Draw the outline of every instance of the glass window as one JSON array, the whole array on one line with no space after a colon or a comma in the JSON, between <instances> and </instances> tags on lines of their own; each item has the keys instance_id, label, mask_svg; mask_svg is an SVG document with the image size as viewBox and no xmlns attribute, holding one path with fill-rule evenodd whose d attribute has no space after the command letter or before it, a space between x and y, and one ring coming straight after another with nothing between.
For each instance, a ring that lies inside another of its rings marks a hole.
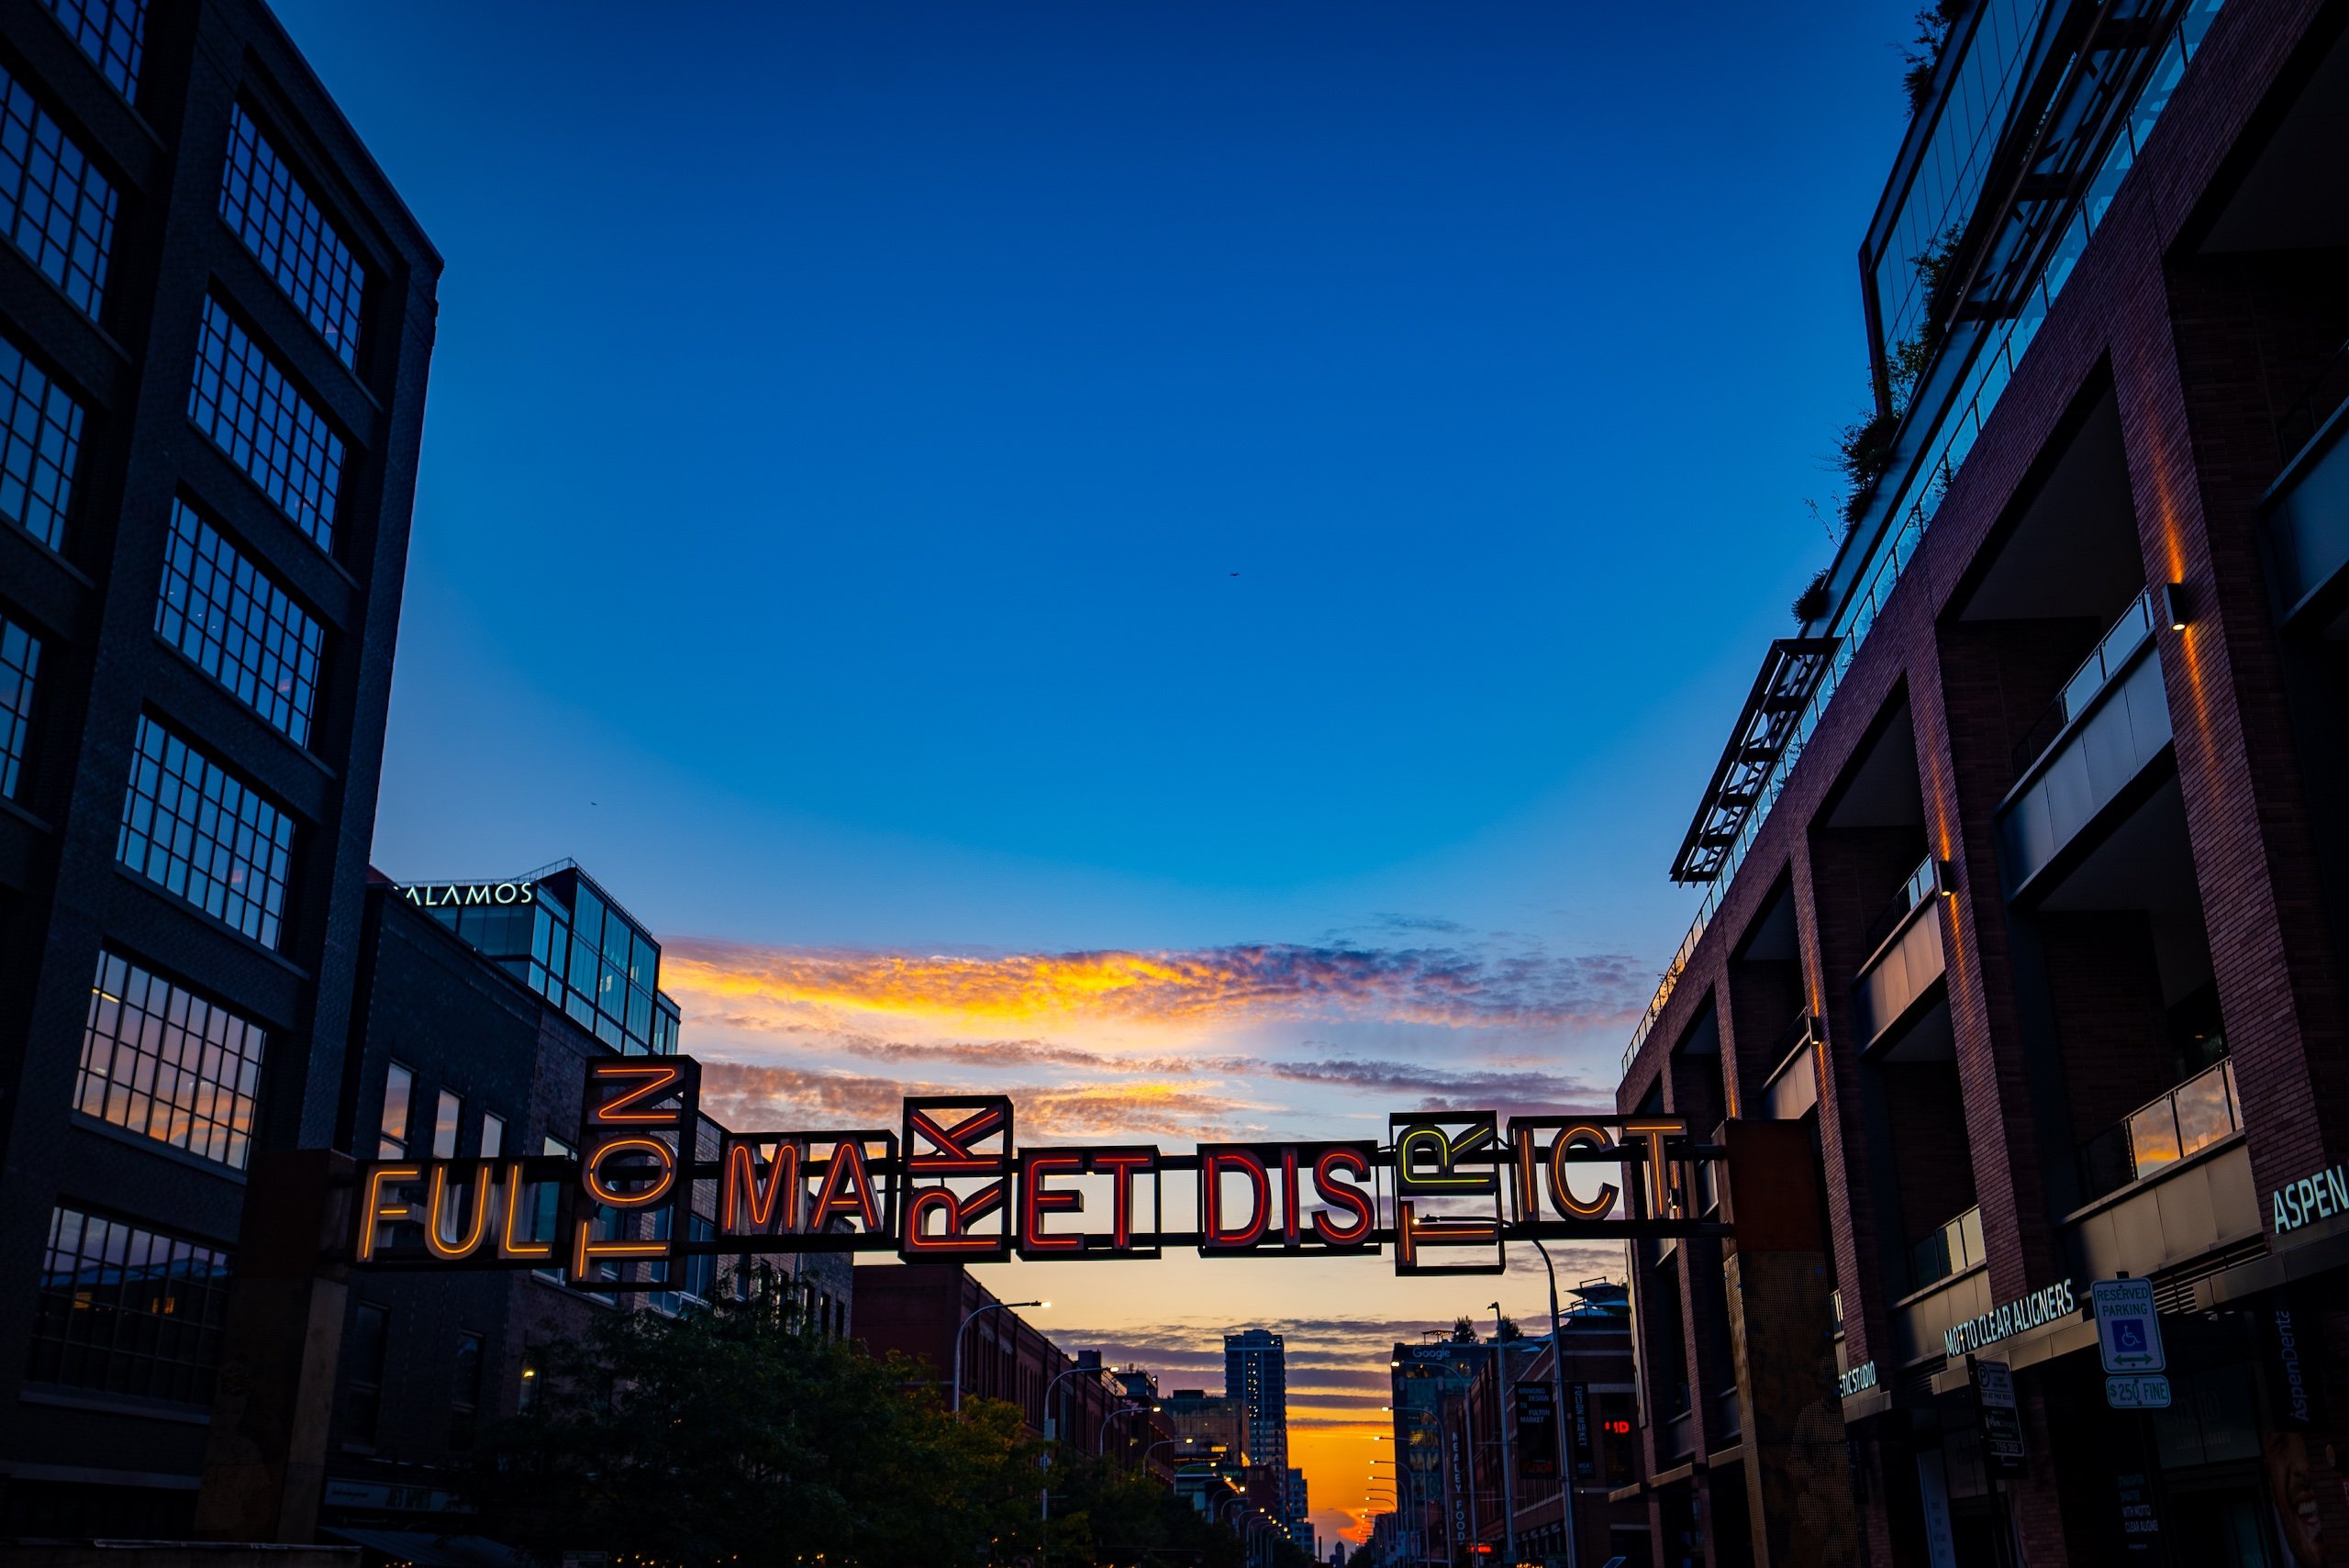
<instances>
[{"instance_id":1,"label":"glass window","mask_svg":"<svg viewBox=\"0 0 2349 1568\"><path fill-rule=\"evenodd\" d=\"M484 1117L480 1150L481 1158L494 1159L502 1155L503 1137L505 1123L502 1118L493 1113L485 1113Z\"/></svg>"},{"instance_id":2,"label":"glass window","mask_svg":"<svg viewBox=\"0 0 2349 1568\"><path fill-rule=\"evenodd\" d=\"M343 1348L342 1363L346 1370L344 1420L346 1440L371 1447L377 1438L387 1356L389 1320L387 1308L362 1302L354 1310L350 1342Z\"/></svg>"},{"instance_id":3,"label":"glass window","mask_svg":"<svg viewBox=\"0 0 2349 1568\"><path fill-rule=\"evenodd\" d=\"M434 1157L440 1159L453 1159L456 1154L459 1129L462 1115L462 1100L458 1095L444 1089L439 1095L432 1149Z\"/></svg>"},{"instance_id":4,"label":"glass window","mask_svg":"<svg viewBox=\"0 0 2349 1568\"><path fill-rule=\"evenodd\" d=\"M27 1374L28 1381L203 1406L211 1402L228 1289L228 1262L227 1252L198 1242L61 1207L53 1210L37 1300Z\"/></svg>"},{"instance_id":5,"label":"glass window","mask_svg":"<svg viewBox=\"0 0 2349 1568\"><path fill-rule=\"evenodd\" d=\"M475 1435L482 1379L484 1337L475 1333L463 1333L459 1336L452 1379L452 1413L450 1447L462 1451L471 1448Z\"/></svg>"},{"instance_id":6,"label":"glass window","mask_svg":"<svg viewBox=\"0 0 2349 1568\"><path fill-rule=\"evenodd\" d=\"M0 337L0 511L52 550L61 549L83 421L83 409L17 348Z\"/></svg>"},{"instance_id":7,"label":"glass window","mask_svg":"<svg viewBox=\"0 0 2349 1568\"><path fill-rule=\"evenodd\" d=\"M240 104L234 107L220 204L222 217L347 366L355 362L365 277L351 251Z\"/></svg>"},{"instance_id":8,"label":"glass window","mask_svg":"<svg viewBox=\"0 0 2349 1568\"><path fill-rule=\"evenodd\" d=\"M84 314L98 317L119 201L115 189L12 74L0 67L0 221L14 242Z\"/></svg>"},{"instance_id":9,"label":"glass window","mask_svg":"<svg viewBox=\"0 0 2349 1568\"><path fill-rule=\"evenodd\" d=\"M14 798L17 795L21 766L25 754L40 644L24 628L0 616L0 796Z\"/></svg>"},{"instance_id":10,"label":"glass window","mask_svg":"<svg viewBox=\"0 0 2349 1568\"><path fill-rule=\"evenodd\" d=\"M140 716L117 845L119 862L246 935L273 948L279 944L293 842L292 819L202 751L147 715Z\"/></svg>"},{"instance_id":11,"label":"glass window","mask_svg":"<svg viewBox=\"0 0 2349 1568\"><path fill-rule=\"evenodd\" d=\"M215 298L207 298L202 321L198 353L188 408L190 419L212 439L316 544L330 553L345 445L284 374Z\"/></svg>"},{"instance_id":12,"label":"glass window","mask_svg":"<svg viewBox=\"0 0 2349 1568\"><path fill-rule=\"evenodd\" d=\"M117 954L101 951L89 1004L75 1100L77 1110L239 1171L247 1166L266 1037L261 1026L157 976Z\"/></svg>"},{"instance_id":13,"label":"glass window","mask_svg":"<svg viewBox=\"0 0 2349 1568\"><path fill-rule=\"evenodd\" d=\"M126 99L135 99L148 0L45 0L46 4L79 46Z\"/></svg>"},{"instance_id":14,"label":"glass window","mask_svg":"<svg viewBox=\"0 0 2349 1568\"><path fill-rule=\"evenodd\" d=\"M296 744L307 745L315 706L323 640L322 629L279 584L228 542L184 501L175 497L155 630Z\"/></svg>"},{"instance_id":15,"label":"glass window","mask_svg":"<svg viewBox=\"0 0 2349 1568\"><path fill-rule=\"evenodd\" d=\"M400 1160L406 1154L413 1094L413 1073L403 1064L393 1062L387 1065L380 1123L378 1159Z\"/></svg>"}]
</instances>

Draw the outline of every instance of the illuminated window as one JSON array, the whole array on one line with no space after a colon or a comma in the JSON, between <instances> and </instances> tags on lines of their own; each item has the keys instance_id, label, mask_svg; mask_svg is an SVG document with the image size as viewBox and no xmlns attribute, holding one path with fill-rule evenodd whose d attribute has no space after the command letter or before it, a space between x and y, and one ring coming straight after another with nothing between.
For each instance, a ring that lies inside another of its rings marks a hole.
<instances>
[{"instance_id":1,"label":"illuminated window","mask_svg":"<svg viewBox=\"0 0 2349 1568\"><path fill-rule=\"evenodd\" d=\"M277 729L299 744L307 745L315 706L323 639L321 628L273 581L184 501L175 498L156 622L157 634L186 654Z\"/></svg>"},{"instance_id":2,"label":"illuminated window","mask_svg":"<svg viewBox=\"0 0 2349 1568\"><path fill-rule=\"evenodd\" d=\"M14 798L17 793L21 766L25 754L40 644L24 628L0 616L0 796Z\"/></svg>"},{"instance_id":3,"label":"illuminated window","mask_svg":"<svg viewBox=\"0 0 2349 1568\"><path fill-rule=\"evenodd\" d=\"M83 409L17 349L0 337L0 514L18 523L50 550L61 549L83 421Z\"/></svg>"},{"instance_id":4,"label":"illuminated window","mask_svg":"<svg viewBox=\"0 0 2349 1568\"><path fill-rule=\"evenodd\" d=\"M462 1100L459 1095L445 1089L439 1095L433 1140L433 1156L439 1159L452 1159L456 1156L459 1130L462 1115Z\"/></svg>"},{"instance_id":5,"label":"illuminated window","mask_svg":"<svg viewBox=\"0 0 2349 1568\"><path fill-rule=\"evenodd\" d=\"M240 1171L248 1162L266 1036L260 1026L184 989L111 952L101 952L88 1009L75 1102L83 1113Z\"/></svg>"},{"instance_id":6,"label":"illuminated window","mask_svg":"<svg viewBox=\"0 0 2349 1568\"><path fill-rule=\"evenodd\" d=\"M126 99L135 98L148 0L44 0L64 28Z\"/></svg>"},{"instance_id":7,"label":"illuminated window","mask_svg":"<svg viewBox=\"0 0 2349 1568\"><path fill-rule=\"evenodd\" d=\"M366 276L350 250L241 105L234 106L220 203L221 215L347 366L355 361Z\"/></svg>"},{"instance_id":8,"label":"illuminated window","mask_svg":"<svg viewBox=\"0 0 2349 1568\"><path fill-rule=\"evenodd\" d=\"M284 374L215 298L207 298L202 320L198 353L188 408L190 419L212 439L316 544L330 553L344 450L343 443Z\"/></svg>"},{"instance_id":9,"label":"illuminated window","mask_svg":"<svg viewBox=\"0 0 2349 1568\"><path fill-rule=\"evenodd\" d=\"M83 312L95 319L99 313L118 205L116 190L16 78L0 67L0 221L14 242Z\"/></svg>"},{"instance_id":10,"label":"illuminated window","mask_svg":"<svg viewBox=\"0 0 2349 1568\"><path fill-rule=\"evenodd\" d=\"M37 1297L27 1381L203 1406L210 1403L228 1293L228 1257L219 1249L116 1220L60 1207L53 1211Z\"/></svg>"},{"instance_id":11,"label":"illuminated window","mask_svg":"<svg viewBox=\"0 0 2349 1568\"><path fill-rule=\"evenodd\" d=\"M292 819L205 753L147 715L140 716L117 846L119 862L248 936L273 948L279 944L293 843Z\"/></svg>"},{"instance_id":12,"label":"illuminated window","mask_svg":"<svg viewBox=\"0 0 2349 1568\"><path fill-rule=\"evenodd\" d=\"M392 1062L386 1067L385 1084L379 1124L378 1160L395 1160L406 1157L413 1096L413 1073L407 1067Z\"/></svg>"}]
</instances>

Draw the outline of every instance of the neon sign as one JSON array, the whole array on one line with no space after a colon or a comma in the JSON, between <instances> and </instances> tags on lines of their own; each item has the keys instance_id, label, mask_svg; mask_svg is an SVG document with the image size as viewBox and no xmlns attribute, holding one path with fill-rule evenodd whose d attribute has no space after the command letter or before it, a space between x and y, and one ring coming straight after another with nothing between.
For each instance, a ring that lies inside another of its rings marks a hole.
<instances>
[{"instance_id":1,"label":"neon sign","mask_svg":"<svg viewBox=\"0 0 2349 1568\"><path fill-rule=\"evenodd\" d=\"M722 1132L698 1116L699 1066L689 1057L611 1057L588 1063L577 1156L380 1161L360 1166L351 1258L376 1268L558 1269L597 1292L673 1288L674 1264L688 1256L895 1251L903 1261L1140 1260L1179 1246L1213 1258L1393 1253L1397 1274L1499 1273L1510 1241L1727 1234L1728 1226L1694 1216L1687 1166L1721 1153L1692 1139L1684 1121L1656 1117L1497 1118L1494 1111L1397 1113L1386 1140L1211 1143L1180 1153L1142 1143L1019 1146L1013 1101L998 1095L907 1096L897 1128ZM1168 1213L1168 1177L1188 1187L1189 1224ZM693 1198L704 1192L715 1235L695 1235ZM1611 1181L1583 1166L1612 1166Z\"/></svg>"}]
</instances>

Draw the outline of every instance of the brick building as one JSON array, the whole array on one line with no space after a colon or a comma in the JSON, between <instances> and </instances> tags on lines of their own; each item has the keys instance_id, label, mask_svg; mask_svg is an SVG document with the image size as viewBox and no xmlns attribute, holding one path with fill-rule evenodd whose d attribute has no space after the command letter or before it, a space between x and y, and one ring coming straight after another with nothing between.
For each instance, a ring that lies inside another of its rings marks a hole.
<instances>
[{"instance_id":1,"label":"brick building","mask_svg":"<svg viewBox=\"0 0 2349 1568\"><path fill-rule=\"evenodd\" d=\"M585 1062L619 1052L670 1054L679 1043L677 1009L659 989L660 949L621 905L575 864L565 862L509 882L396 885L378 877L368 887L359 962L360 1067L351 1076L351 1146L362 1158L479 1158L573 1151L578 1141ZM632 1308L677 1312L735 1286L737 1259L688 1259L668 1290L596 1294L567 1285L559 1268L529 1272L355 1273L351 1283L327 1448L322 1523L338 1537L411 1558L430 1533L462 1533L462 1516L449 1513L477 1432L524 1406L548 1343L581 1338L595 1315ZM847 1255L813 1253L764 1260L794 1283L811 1330L840 1335L848 1329L852 1273ZM698 1240L715 1236L715 1182L696 1183L691 1223ZM703 1117L696 1157L714 1162L722 1129Z\"/></svg>"},{"instance_id":2,"label":"brick building","mask_svg":"<svg viewBox=\"0 0 2349 1568\"><path fill-rule=\"evenodd\" d=\"M1880 417L1860 440L1851 530L1790 637L1774 644L1673 870L1709 891L1626 1059L1619 1106L1685 1118L1700 1138L1776 1122L1789 1134L1747 1185L1811 1184L1825 1221L1808 1278L1706 1238L1632 1249L1648 1507L1662 1563L2326 1562L2347 1539L2349 1290L2349 1035L2344 1035L2343 743L2349 736L2349 447L2339 441L2349 380L2349 223L2338 161L2349 135L2349 11L2299 0L2232 0L2112 6L1978 0L1954 21L1861 250ZM2092 1281L2151 1279L2168 1358L2166 1409L2113 1408L2087 1310ZM1754 1433L1756 1364L1802 1365L1799 1432ZM1681 1207L1740 1222L1736 1162L1725 1188L1678 1194ZM1761 1441L1799 1458L1757 1470Z\"/></svg>"},{"instance_id":3,"label":"brick building","mask_svg":"<svg viewBox=\"0 0 2349 1568\"><path fill-rule=\"evenodd\" d=\"M6 0L0 9L0 1398L13 1414L0 1433L0 1533L161 1535L191 1528L239 1252L248 1169L279 1151L332 1146L346 1098L355 965L436 307L440 257L296 50L259 0Z\"/></svg>"}]
</instances>

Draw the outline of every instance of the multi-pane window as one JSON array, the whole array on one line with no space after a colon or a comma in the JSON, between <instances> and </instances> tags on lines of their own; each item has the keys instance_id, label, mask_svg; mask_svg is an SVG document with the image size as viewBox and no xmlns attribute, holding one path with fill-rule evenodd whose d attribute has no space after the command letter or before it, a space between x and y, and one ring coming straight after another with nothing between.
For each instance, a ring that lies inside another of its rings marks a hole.
<instances>
[{"instance_id":1,"label":"multi-pane window","mask_svg":"<svg viewBox=\"0 0 2349 1568\"><path fill-rule=\"evenodd\" d=\"M25 753L40 645L25 628L0 616L0 796L16 797Z\"/></svg>"},{"instance_id":2,"label":"multi-pane window","mask_svg":"<svg viewBox=\"0 0 2349 1568\"><path fill-rule=\"evenodd\" d=\"M81 1112L240 1171L247 1166L266 1037L261 1026L184 989L111 952L101 952L88 1010L75 1102Z\"/></svg>"},{"instance_id":3,"label":"multi-pane window","mask_svg":"<svg viewBox=\"0 0 2349 1568\"><path fill-rule=\"evenodd\" d=\"M355 362L365 276L354 255L240 104L234 107L221 197L221 216L346 364Z\"/></svg>"},{"instance_id":4,"label":"multi-pane window","mask_svg":"<svg viewBox=\"0 0 2349 1568\"><path fill-rule=\"evenodd\" d=\"M117 843L118 861L241 932L273 948L279 944L295 830L290 817L198 749L149 716L139 717L132 770Z\"/></svg>"},{"instance_id":5,"label":"multi-pane window","mask_svg":"<svg viewBox=\"0 0 2349 1568\"><path fill-rule=\"evenodd\" d=\"M83 419L83 409L17 348L0 337L0 514L18 523L51 550L60 549L77 461Z\"/></svg>"},{"instance_id":6,"label":"multi-pane window","mask_svg":"<svg viewBox=\"0 0 2349 1568\"><path fill-rule=\"evenodd\" d=\"M10 239L79 307L95 319L99 313L118 206L117 191L11 73L0 67L0 220Z\"/></svg>"},{"instance_id":7,"label":"multi-pane window","mask_svg":"<svg viewBox=\"0 0 2349 1568\"><path fill-rule=\"evenodd\" d=\"M493 1159L501 1156L505 1126L504 1118L493 1113L485 1113L484 1117L479 1156L484 1159Z\"/></svg>"},{"instance_id":8,"label":"multi-pane window","mask_svg":"<svg viewBox=\"0 0 2349 1568\"><path fill-rule=\"evenodd\" d=\"M44 0L72 37L126 99L135 98L141 57L147 0Z\"/></svg>"},{"instance_id":9,"label":"multi-pane window","mask_svg":"<svg viewBox=\"0 0 2349 1568\"><path fill-rule=\"evenodd\" d=\"M386 1067L385 1085L379 1122L378 1159L397 1160L406 1157L411 1119L414 1082L412 1071L399 1062L390 1062Z\"/></svg>"},{"instance_id":10,"label":"multi-pane window","mask_svg":"<svg viewBox=\"0 0 2349 1568\"><path fill-rule=\"evenodd\" d=\"M272 579L184 501L175 498L162 584L156 612L156 631L296 743L307 745L315 706L323 639L322 628Z\"/></svg>"},{"instance_id":11,"label":"multi-pane window","mask_svg":"<svg viewBox=\"0 0 2349 1568\"><path fill-rule=\"evenodd\" d=\"M211 1403L228 1286L228 1255L204 1244L61 1207L53 1210L44 1265L39 1278L27 1380L205 1407Z\"/></svg>"},{"instance_id":12,"label":"multi-pane window","mask_svg":"<svg viewBox=\"0 0 2349 1568\"><path fill-rule=\"evenodd\" d=\"M344 452L342 440L216 298L206 298L188 414L310 539L329 554Z\"/></svg>"}]
</instances>

